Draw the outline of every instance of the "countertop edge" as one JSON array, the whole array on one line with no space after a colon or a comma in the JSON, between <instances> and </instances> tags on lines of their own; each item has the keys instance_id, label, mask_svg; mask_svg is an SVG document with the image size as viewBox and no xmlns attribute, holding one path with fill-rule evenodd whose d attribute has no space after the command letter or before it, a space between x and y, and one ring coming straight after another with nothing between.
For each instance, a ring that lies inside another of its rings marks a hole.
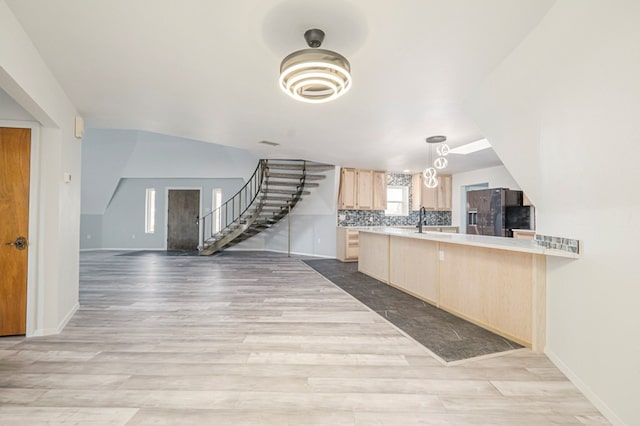
<instances>
[{"instance_id":1,"label":"countertop edge","mask_svg":"<svg viewBox=\"0 0 640 426\"><path fill-rule=\"evenodd\" d=\"M538 245L532 240L517 239L475 235L434 232L426 232L420 233L412 230L389 227L349 227L352 229L364 232L400 237L426 240L444 243L464 245L528 253L554 257L560 257L574 259L580 258L579 254L569 252L560 250L550 249Z\"/></svg>"}]
</instances>

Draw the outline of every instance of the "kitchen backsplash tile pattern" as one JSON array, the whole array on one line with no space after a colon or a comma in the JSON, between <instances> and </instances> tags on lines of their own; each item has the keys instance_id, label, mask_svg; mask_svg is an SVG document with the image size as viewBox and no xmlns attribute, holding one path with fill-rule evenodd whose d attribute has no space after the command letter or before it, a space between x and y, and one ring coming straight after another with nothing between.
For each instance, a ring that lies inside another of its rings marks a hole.
<instances>
[{"instance_id":1,"label":"kitchen backsplash tile pattern","mask_svg":"<svg viewBox=\"0 0 640 426\"><path fill-rule=\"evenodd\" d=\"M388 216L382 211L356 210L338 210L338 226L410 226L417 225L419 220L419 211L411 211L408 216ZM426 226L451 226L451 211L428 211L424 220ZM394 173L387 173L387 184L390 186L406 186L409 190L409 203L410 207L412 203L412 196L411 192L412 184L412 178L411 174Z\"/></svg>"}]
</instances>

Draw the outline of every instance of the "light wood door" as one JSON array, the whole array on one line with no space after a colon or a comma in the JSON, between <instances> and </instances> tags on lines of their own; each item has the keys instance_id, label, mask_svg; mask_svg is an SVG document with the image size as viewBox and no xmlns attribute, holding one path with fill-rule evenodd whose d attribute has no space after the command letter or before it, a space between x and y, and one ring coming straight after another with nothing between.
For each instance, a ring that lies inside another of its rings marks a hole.
<instances>
[{"instance_id":1,"label":"light wood door","mask_svg":"<svg viewBox=\"0 0 640 426\"><path fill-rule=\"evenodd\" d=\"M28 239L29 196L30 174L30 152L31 130L26 129L0 128L0 336L26 334L27 271L28 258L26 245Z\"/></svg>"},{"instance_id":2,"label":"light wood door","mask_svg":"<svg viewBox=\"0 0 640 426\"><path fill-rule=\"evenodd\" d=\"M356 208L363 210L371 210L373 207L373 172L370 170L357 170L357 199Z\"/></svg>"},{"instance_id":3,"label":"light wood door","mask_svg":"<svg viewBox=\"0 0 640 426\"><path fill-rule=\"evenodd\" d=\"M386 210L387 206L387 175L385 171L373 171L373 210Z\"/></svg>"},{"instance_id":4,"label":"light wood door","mask_svg":"<svg viewBox=\"0 0 640 426\"><path fill-rule=\"evenodd\" d=\"M340 209L356 209L356 170L352 168L343 168L341 171L341 176L339 192L339 199L338 204Z\"/></svg>"},{"instance_id":5,"label":"light wood door","mask_svg":"<svg viewBox=\"0 0 640 426\"><path fill-rule=\"evenodd\" d=\"M198 220L200 209L200 190L169 190L168 195L168 217L167 250L196 250L199 242L199 229Z\"/></svg>"}]
</instances>

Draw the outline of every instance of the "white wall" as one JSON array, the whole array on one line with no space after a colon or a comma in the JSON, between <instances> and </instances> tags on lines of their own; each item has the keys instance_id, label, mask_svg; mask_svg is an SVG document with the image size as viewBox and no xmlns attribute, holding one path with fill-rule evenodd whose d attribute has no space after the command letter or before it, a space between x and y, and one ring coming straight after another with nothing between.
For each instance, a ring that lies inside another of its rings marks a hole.
<instances>
[{"instance_id":1,"label":"white wall","mask_svg":"<svg viewBox=\"0 0 640 426\"><path fill-rule=\"evenodd\" d=\"M4 1L0 0L0 87L23 109L44 127L36 131L39 138L32 148L36 150L32 168L35 172L31 184L32 198L30 225L30 237L27 327L28 335L55 333L61 329L78 306L78 257L79 233L81 144L73 135L75 108ZM72 173L72 183L63 183L64 172Z\"/></svg>"},{"instance_id":2,"label":"white wall","mask_svg":"<svg viewBox=\"0 0 640 426\"><path fill-rule=\"evenodd\" d=\"M164 240L158 235L140 237L140 221L124 222L124 216L120 210L123 201L115 198L116 188L120 191L119 182L138 180L162 179L162 185L175 186L183 185L186 179L192 181L241 178L245 181L250 177L258 163L258 159L245 150L220 145L142 131L99 129L87 129L83 143L83 157L82 238L82 249L115 248L162 248ZM328 177L320 182L320 187L310 189L311 194L303 197L303 201L293 210L291 217L291 252L320 256L335 257L335 240L337 187L336 170L321 172ZM286 219L274 227L237 245L233 249L287 251L288 241L288 225ZM131 212L139 218L144 218L144 204L137 203L138 212ZM223 201L234 194L226 190L223 194ZM164 197L163 193L156 193L157 201ZM133 233L137 236L134 241L131 237ZM123 232L118 230L122 224Z\"/></svg>"},{"instance_id":3,"label":"white wall","mask_svg":"<svg viewBox=\"0 0 640 426\"><path fill-rule=\"evenodd\" d=\"M536 204L538 233L577 238L584 242L580 260L549 259L547 275L548 319L547 354L583 391L614 424L640 425L640 405L637 398L640 379L640 314L638 309L640 285L637 263L637 245L640 240L640 197L636 196L640 179L640 127L637 122L640 115L640 1L559 0L535 30L492 74L469 100L466 109L475 119L508 169Z\"/></svg>"},{"instance_id":4,"label":"white wall","mask_svg":"<svg viewBox=\"0 0 640 426\"><path fill-rule=\"evenodd\" d=\"M316 173L326 175L326 179L318 181L320 186L309 190L311 194L303 197L303 201L295 207L290 217L291 225L291 253L330 257L336 257L337 192L337 186L339 182L339 167L333 170ZM288 252L289 219L286 218L266 232L264 238L265 249L284 252Z\"/></svg>"},{"instance_id":5,"label":"white wall","mask_svg":"<svg viewBox=\"0 0 640 426\"><path fill-rule=\"evenodd\" d=\"M246 180L254 171L258 159L246 150L182 138L141 131L105 129L87 129L83 143L83 163L85 171L83 175L82 214L103 214L121 178L233 178L240 177Z\"/></svg>"},{"instance_id":6,"label":"white wall","mask_svg":"<svg viewBox=\"0 0 640 426\"><path fill-rule=\"evenodd\" d=\"M461 191L464 191L464 187L476 184L488 183L488 188L497 188L499 187L517 190L521 189L509 172L504 166L498 166L494 167L486 168L463 173L454 174L452 177L452 225L459 226L461 230L465 227L461 215L462 210L461 201Z\"/></svg>"},{"instance_id":7,"label":"white wall","mask_svg":"<svg viewBox=\"0 0 640 426\"><path fill-rule=\"evenodd\" d=\"M16 102L3 90L0 87L0 117L4 120L27 121L34 121L34 118Z\"/></svg>"}]
</instances>

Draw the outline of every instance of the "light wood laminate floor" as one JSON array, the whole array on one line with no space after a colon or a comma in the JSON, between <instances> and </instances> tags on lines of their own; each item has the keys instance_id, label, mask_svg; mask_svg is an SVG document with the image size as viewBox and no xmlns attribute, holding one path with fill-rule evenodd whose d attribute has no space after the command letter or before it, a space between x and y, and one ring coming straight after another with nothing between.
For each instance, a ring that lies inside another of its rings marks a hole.
<instances>
[{"instance_id":1,"label":"light wood laminate floor","mask_svg":"<svg viewBox=\"0 0 640 426\"><path fill-rule=\"evenodd\" d=\"M607 424L601 415L546 357L524 349L504 355L447 367L435 360L424 348L299 260L272 253L227 252L213 257L116 256L113 252L81 253L81 307L61 334L39 338L0 338L0 425L76 424L105 425L195 424L222 425L535 425Z\"/></svg>"}]
</instances>

